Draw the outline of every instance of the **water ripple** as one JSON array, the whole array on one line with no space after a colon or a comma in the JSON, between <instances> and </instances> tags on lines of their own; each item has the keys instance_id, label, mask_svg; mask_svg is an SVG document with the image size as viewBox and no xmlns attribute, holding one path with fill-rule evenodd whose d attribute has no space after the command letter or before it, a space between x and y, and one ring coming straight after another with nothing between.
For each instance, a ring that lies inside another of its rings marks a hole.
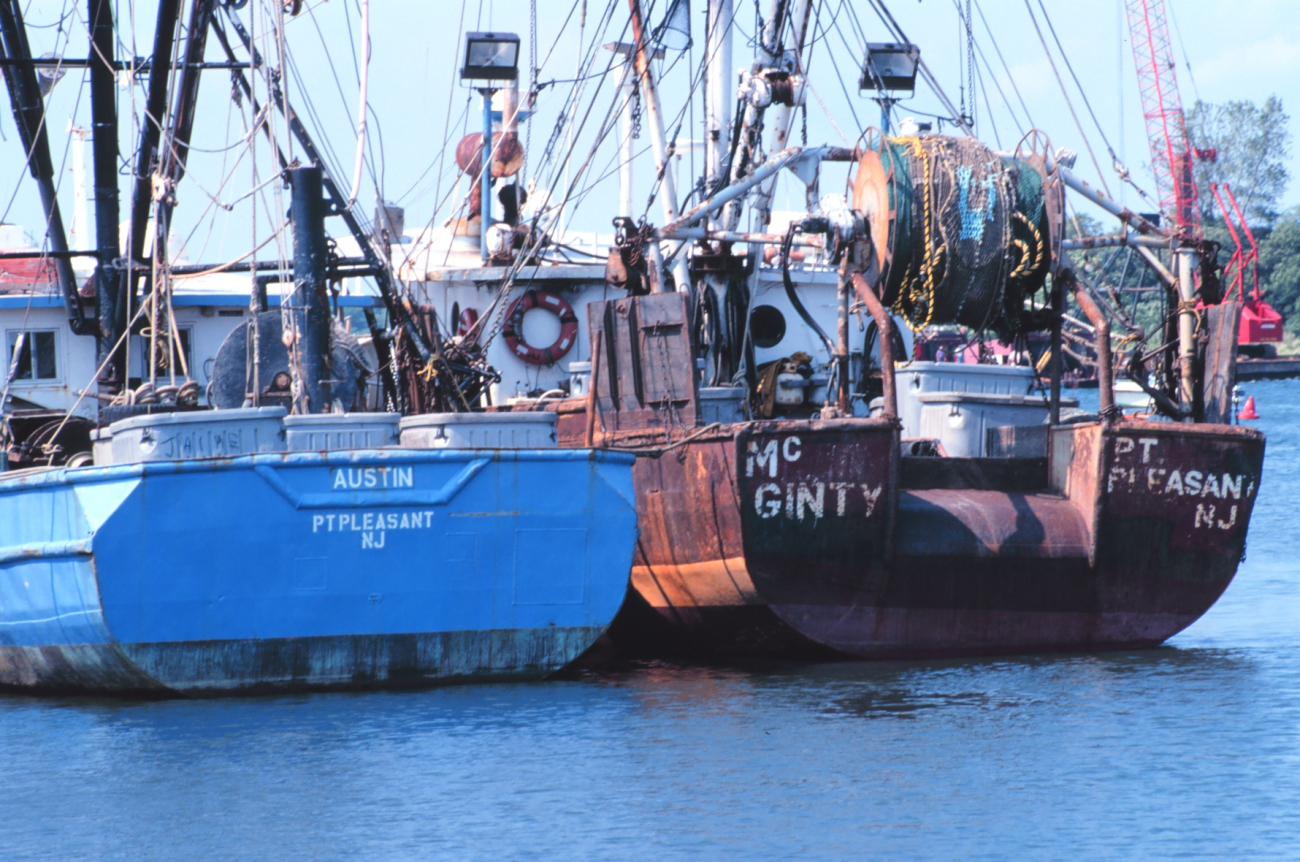
<instances>
[{"instance_id":1,"label":"water ripple","mask_svg":"<svg viewBox=\"0 0 1300 862\"><path fill-rule=\"evenodd\" d=\"M927 859L1274 859L1300 856L1300 571L1293 544L1300 501L1300 382L1252 384L1269 436L1267 462L1246 563L1233 586L1205 618L1160 649L1081 656L1038 656L942 661L698 668L655 663L544 684L470 687L425 692L158 702L0 697L0 859L668 859L713 857Z\"/></svg>"}]
</instances>

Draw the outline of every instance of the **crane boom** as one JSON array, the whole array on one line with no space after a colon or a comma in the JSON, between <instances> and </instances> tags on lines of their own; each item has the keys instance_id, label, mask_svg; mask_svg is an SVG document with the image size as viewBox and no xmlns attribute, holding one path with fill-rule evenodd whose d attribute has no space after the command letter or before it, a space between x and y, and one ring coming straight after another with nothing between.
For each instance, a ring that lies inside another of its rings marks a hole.
<instances>
[{"instance_id":1,"label":"crane boom","mask_svg":"<svg viewBox=\"0 0 1300 862\"><path fill-rule=\"evenodd\" d=\"M1192 160L1193 150L1186 131L1167 19L1165 0L1125 0L1130 34L1149 147L1163 216L1187 239L1199 239L1201 233Z\"/></svg>"}]
</instances>

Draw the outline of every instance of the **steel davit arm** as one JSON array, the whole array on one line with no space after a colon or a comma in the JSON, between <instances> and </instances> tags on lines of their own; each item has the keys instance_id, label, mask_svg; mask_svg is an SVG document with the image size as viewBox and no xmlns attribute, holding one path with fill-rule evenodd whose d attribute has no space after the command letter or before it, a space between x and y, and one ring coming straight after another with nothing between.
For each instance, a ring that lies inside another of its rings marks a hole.
<instances>
[{"instance_id":1,"label":"steel davit arm","mask_svg":"<svg viewBox=\"0 0 1300 862\"><path fill-rule=\"evenodd\" d=\"M1114 399L1110 343L1110 328L1107 318L1082 284L1070 272L1069 277L1069 286L1073 293L1075 300L1083 311L1095 330L1095 344L1097 355L1097 373L1099 392L1099 412L1103 420L1108 422L1114 410Z\"/></svg>"},{"instance_id":2,"label":"steel davit arm","mask_svg":"<svg viewBox=\"0 0 1300 862\"><path fill-rule=\"evenodd\" d=\"M883 412L887 419L896 419L898 414L895 381L894 358L892 354L893 340L893 326L891 317L864 277L859 273L852 273L851 280L857 294L872 315L877 325L882 380ZM864 363L870 358L864 356Z\"/></svg>"},{"instance_id":3,"label":"steel davit arm","mask_svg":"<svg viewBox=\"0 0 1300 862\"><path fill-rule=\"evenodd\" d=\"M710 211L719 209L744 195L752 188L775 174L782 168L792 164L802 158L821 158L824 148L807 149L796 147L787 149L773 156L751 174L733 183L713 196L692 208L658 230L657 235L661 238L667 238L675 235L676 231L683 229L705 218Z\"/></svg>"}]
</instances>

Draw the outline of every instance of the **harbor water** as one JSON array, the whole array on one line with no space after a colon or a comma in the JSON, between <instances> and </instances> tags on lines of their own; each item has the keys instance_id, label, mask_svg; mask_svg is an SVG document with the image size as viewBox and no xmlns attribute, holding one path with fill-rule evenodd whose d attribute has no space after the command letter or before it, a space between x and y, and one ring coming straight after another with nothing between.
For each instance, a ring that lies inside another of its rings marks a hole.
<instances>
[{"instance_id":1,"label":"harbor water","mask_svg":"<svg viewBox=\"0 0 1300 862\"><path fill-rule=\"evenodd\" d=\"M1300 466L1300 380L1250 383L1268 439L1264 476L1244 566L1223 598L1203 619L1159 649L1092 655L1036 655L953 661L692 667L653 665L586 671L560 681L373 694L154 701L0 696L0 859L651 859L700 858L917 859L1275 859L1300 857Z\"/></svg>"}]
</instances>

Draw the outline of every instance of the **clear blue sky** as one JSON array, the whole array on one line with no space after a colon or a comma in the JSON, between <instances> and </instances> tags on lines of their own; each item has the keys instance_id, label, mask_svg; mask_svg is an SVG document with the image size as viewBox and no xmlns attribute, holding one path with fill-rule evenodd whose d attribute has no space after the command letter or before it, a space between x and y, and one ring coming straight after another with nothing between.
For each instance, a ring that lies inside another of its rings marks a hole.
<instances>
[{"instance_id":1,"label":"clear blue sky","mask_svg":"<svg viewBox=\"0 0 1300 862\"><path fill-rule=\"evenodd\" d=\"M466 124L477 129L477 117L463 118L467 94L454 79L462 13L465 29L512 29L524 36L527 57L528 0L372 0L370 90L375 147L382 131L383 153L360 196L368 211L378 181L387 197L406 205L408 228L431 218L436 193L446 194L450 152L439 162L450 107L452 147ZM1182 99L1188 108L1197 97L1213 102L1280 96L1300 134L1300 21L1295 0L1167 0L1177 26L1173 34ZM1106 133L1142 184L1152 191L1145 137L1122 1L1043 0ZM308 0L311 11L288 23L288 37L296 62L295 99L306 114L306 92L342 174L350 175L355 149L352 127L358 85L351 32L358 26L357 0ZM1095 175L1029 19L1024 0L981 0L981 6L1035 124L1048 132L1055 144L1080 150L1079 172ZM243 252L247 247L246 213L199 216L210 194L228 201L250 187L250 172L239 172L217 193L230 153L194 153L191 163L192 182L181 187L179 220L183 231L214 235L204 252L205 260ZM891 0L890 8L956 101L963 59L955 0ZM858 96L851 78L842 90L831 62L832 53L848 79L858 61L833 28L812 57L812 76L819 95L845 135L856 138L858 124L877 124L878 109ZM32 0L27 13L35 53L56 50L60 16L72 38L65 56L85 56L82 0ZM216 151L238 139L240 128L225 72L205 76L195 143ZM573 78L579 54L575 13L567 32L556 41L572 0L539 0L539 46L544 55L556 43L542 80ZM7 103L0 121L2 162L14 168L0 182L4 203L18 187L7 221L39 225L39 200L31 180L16 181L22 156ZM56 164L63 160L68 120L89 126L89 106L74 70L56 88L48 103ZM993 114L979 113L979 133L988 143L1011 149L1020 133L979 60ZM674 114L684 101L686 59L700 60L704 2L692 0L697 50L673 69L664 85L664 106ZM606 231L617 191L613 176L597 186L574 226ZM568 84L545 89L534 121L532 159L538 161ZM809 105L809 143L840 143L840 136L814 100ZM155 3L139 0L135 11L136 53L148 55ZM976 38L1018 114L1023 114L978 15ZM609 106L610 81L598 97L591 124L571 149L580 159L594 143L593 131ZM870 41L890 38L865 1L852 3ZM1108 167L1101 139L1073 88L1070 94L1104 169ZM837 21L851 45L857 45L839 0L826 1L822 21ZM932 95L919 89L916 99L899 107L900 114L940 110ZM1286 205L1300 205L1300 164L1293 152ZM605 42L619 37L627 19L626 2L618 0ZM606 7L600 0L586 0L588 42ZM644 199L654 169L646 156L638 168L638 197ZM753 32L753 3L735 0L743 32ZM611 166L612 140L606 140L593 163L602 171ZM61 190L66 220L72 217L72 181L68 174ZM750 51L741 36L735 42L734 65L747 65ZM802 202L802 190L787 186L791 205ZM1117 192L1119 185L1108 168L1105 178ZM124 129L123 150L131 143Z\"/></svg>"}]
</instances>

